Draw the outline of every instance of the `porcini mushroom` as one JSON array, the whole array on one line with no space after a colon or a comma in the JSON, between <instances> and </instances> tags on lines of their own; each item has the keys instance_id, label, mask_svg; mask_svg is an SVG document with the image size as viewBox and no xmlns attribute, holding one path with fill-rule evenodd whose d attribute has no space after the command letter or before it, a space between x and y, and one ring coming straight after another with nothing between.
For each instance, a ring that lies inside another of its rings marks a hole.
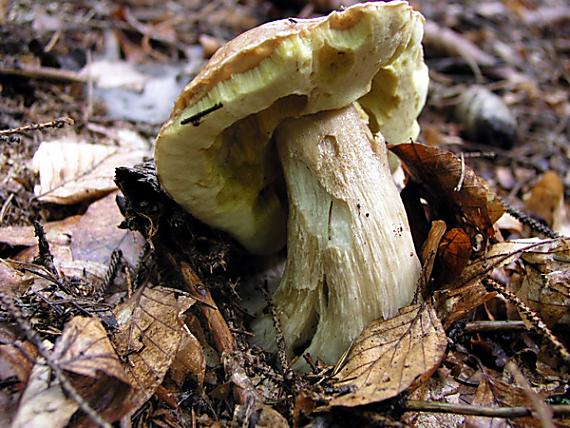
<instances>
[{"instance_id":1,"label":"porcini mushroom","mask_svg":"<svg viewBox=\"0 0 570 428\"><path fill-rule=\"evenodd\" d=\"M423 17L404 2L380 3L360 3L322 18L275 21L246 32L222 47L179 97L168 122L164 125L156 142L156 164L160 182L173 199L199 219L234 236L247 250L261 255L278 251L287 241L288 257L285 273L273 300L290 355L298 348L332 364L371 320L395 316L399 308L411 302L420 272L404 208L390 176L382 134L390 135L390 142L399 143L418 137L417 117L424 103L427 87L427 74L421 47ZM271 319L261 318L254 327L260 342L270 347L274 339Z\"/></svg>"}]
</instances>

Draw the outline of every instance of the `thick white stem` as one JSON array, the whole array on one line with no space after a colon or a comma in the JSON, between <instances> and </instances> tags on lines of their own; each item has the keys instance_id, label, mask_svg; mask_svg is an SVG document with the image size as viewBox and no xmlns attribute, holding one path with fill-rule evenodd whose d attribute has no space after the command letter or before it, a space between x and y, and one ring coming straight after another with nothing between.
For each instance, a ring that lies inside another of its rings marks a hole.
<instances>
[{"instance_id":1,"label":"thick white stem","mask_svg":"<svg viewBox=\"0 0 570 428\"><path fill-rule=\"evenodd\" d=\"M276 139L287 185L289 205L287 266L279 287L273 298L289 353L308 353L332 365L368 323L375 319L392 317L413 298L421 268L415 252L404 208L388 169L385 144L374 140L354 105L340 110L325 112L284 122L277 128ZM254 326L260 343L269 344L274 336L269 319L263 319Z\"/></svg>"}]
</instances>

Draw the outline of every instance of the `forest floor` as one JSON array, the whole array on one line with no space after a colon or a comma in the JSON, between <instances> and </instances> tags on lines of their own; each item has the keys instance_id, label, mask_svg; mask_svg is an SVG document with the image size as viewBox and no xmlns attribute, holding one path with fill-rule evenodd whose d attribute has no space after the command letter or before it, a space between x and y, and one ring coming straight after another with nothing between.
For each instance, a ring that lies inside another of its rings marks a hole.
<instances>
[{"instance_id":1,"label":"forest floor","mask_svg":"<svg viewBox=\"0 0 570 428\"><path fill-rule=\"evenodd\" d=\"M381 321L368 331L373 337L397 340L401 349L377 346L373 352L351 352L337 370L312 360L309 375L290 371L283 355L273 356L251 343L250 315L244 307L243 292L251 278L262 278L283 254L263 261L248 255L231 238L196 221L167 197L158 184L152 160L154 141L180 92L221 45L246 30L279 18L320 16L355 3L348 0L212 0L38 1L0 1L0 426L8 426L134 426L312 426L570 426L570 238L570 129L570 8L566 0L411 1L426 18L424 52L430 75L429 99L419 119L423 146L408 144L394 150L403 163L408 182L403 195L424 270L423 300L404 309L391 325ZM381 394L364 389L363 377L388 384ZM360 364L370 369L343 382L342 370Z\"/></svg>"}]
</instances>

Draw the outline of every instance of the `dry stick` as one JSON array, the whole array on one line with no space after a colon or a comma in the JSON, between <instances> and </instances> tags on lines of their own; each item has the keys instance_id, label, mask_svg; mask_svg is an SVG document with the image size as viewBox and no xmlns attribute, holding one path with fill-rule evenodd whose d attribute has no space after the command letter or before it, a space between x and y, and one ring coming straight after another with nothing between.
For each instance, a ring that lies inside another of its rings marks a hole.
<instances>
[{"instance_id":1,"label":"dry stick","mask_svg":"<svg viewBox=\"0 0 570 428\"><path fill-rule=\"evenodd\" d=\"M32 328L19 309L10 298L4 294L0 294L0 302L13 317L21 331L23 332L29 342L35 346L39 355L44 359L46 363L53 371L61 386L70 398L78 404L80 408L98 427L111 428L113 426L103 419L85 400L77 391L59 366L58 362L53 358L51 354L44 346L40 338Z\"/></svg>"},{"instance_id":2,"label":"dry stick","mask_svg":"<svg viewBox=\"0 0 570 428\"><path fill-rule=\"evenodd\" d=\"M67 125L70 126L74 126L74 120L68 117L61 117L51 121L35 124L26 125L20 127L3 130L0 130L0 136L6 136L16 134L20 134L32 131L41 130L48 128L61 128Z\"/></svg>"},{"instance_id":3,"label":"dry stick","mask_svg":"<svg viewBox=\"0 0 570 428\"><path fill-rule=\"evenodd\" d=\"M504 285L488 277L482 280L486 288L494 290L502 295L512 304L517 307L518 311L524 316L536 331L540 334L558 351L559 355L566 363L570 365L570 354L566 348L550 330L538 315L533 311L521 300L513 293L507 289Z\"/></svg>"},{"instance_id":4,"label":"dry stick","mask_svg":"<svg viewBox=\"0 0 570 428\"><path fill-rule=\"evenodd\" d=\"M531 409L524 407L492 407L431 401L413 400L408 400L403 405L403 411L413 411L435 413L441 413L501 418L515 418L532 416ZM552 405L551 408L555 416L559 416L570 415L570 405Z\"/></svg>"},{"instance_id":5,"label":"dry stick","mask_svg":"<svg viewBox=\"0 0 570 428\"><path fill-rule=\"evenodd\" d=\"M509 330L527 330L527 327L524 321L475 321L466 323L463 331L470 332L493 332Z\"/></svg>"},{"instance_id":6,"label":"dry stick","mask_svg":"<svg viewBox=\"0 0 570 428\"><path fill-rule=\"evenodd\" d=\"M15 67L0 67L0 75L10 75L35 79L43 79L67 82L85 83L86 78L78 73L73 71L49 67L36 66L34 67L23 66Z\"/></svg>"}]
</instances>

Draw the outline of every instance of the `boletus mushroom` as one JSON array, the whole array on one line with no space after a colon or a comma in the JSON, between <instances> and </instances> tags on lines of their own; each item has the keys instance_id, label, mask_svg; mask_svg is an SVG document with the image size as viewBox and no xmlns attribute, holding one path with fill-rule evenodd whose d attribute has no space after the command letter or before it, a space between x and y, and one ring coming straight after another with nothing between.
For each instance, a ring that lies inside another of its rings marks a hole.
<instances>
[{"instance_id":1,"label":"boletus mushroom","mask_svg":"<svg viewBox=\"0 0 570 428\"><path fill-rule=\"evenodd\" d=\"M290 357L304 351L328 363L334 363L369 322L380 317L389 318L412 300L421 271L403 206L389 170L384 140L395 144L415 139L419 131L416 119L425 101L428 79L422 51L423 17L404 2L358 4L318 19L289 19L268 23L244 33L221 48L182 93L157 140L155 153L158 176L163 187L179 204L203 222L227 232L254 254L270 254L287 245L287 263L283 277L273 299ZM263 315L254 325L257 341L274 350L275 336L272 318Z\"/></svg>"}]
</instances>

